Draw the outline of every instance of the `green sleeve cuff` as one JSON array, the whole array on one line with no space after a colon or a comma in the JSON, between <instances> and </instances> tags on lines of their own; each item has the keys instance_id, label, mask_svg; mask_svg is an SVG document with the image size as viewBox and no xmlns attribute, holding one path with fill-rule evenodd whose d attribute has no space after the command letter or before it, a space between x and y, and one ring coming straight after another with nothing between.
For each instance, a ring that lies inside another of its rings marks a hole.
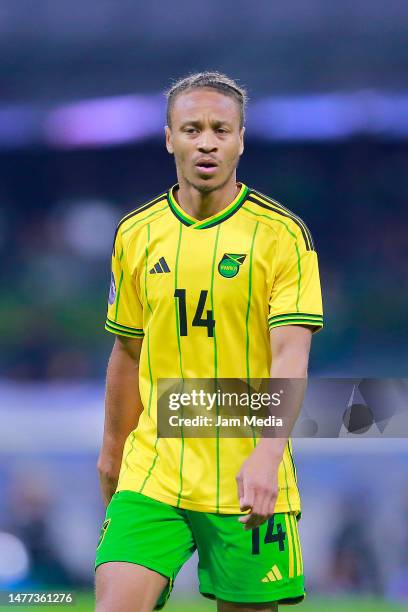
<instances>
[{"instance_id":1,"label":"green sleeve cuff","mask_svg":"<svg viewBox=\"0 0 408 612\"><path fill-rule=\"evenodd\" d=\"M271 316L268 317L268 323L269 329L285 325L304 325L313 327L313 332L319 331L323 326L323 315L319 314L301 313L297 312L295 313L288 313Z\"/></svg>"},{"instance_id":2,"label":"green sleeve cuff","mask_svg":"<svg viewBox=\"0 0 408 612\"><path fill-rule=\"evenodd\" d=\"M144 338L144 332L142 328L136 328L120 324L107 318L105 324L105 329L111 333L112 333L129 337L140 338Z\"/></svg>"}]
</instances>

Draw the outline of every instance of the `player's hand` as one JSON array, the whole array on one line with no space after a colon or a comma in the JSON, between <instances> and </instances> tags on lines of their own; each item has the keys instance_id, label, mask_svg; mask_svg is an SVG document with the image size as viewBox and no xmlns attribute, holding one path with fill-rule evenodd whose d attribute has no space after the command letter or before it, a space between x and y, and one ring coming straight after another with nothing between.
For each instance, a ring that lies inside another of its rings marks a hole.
<instances>
[{"instance_id":1,"label":"player's hand","mask_svg":"<svg viewBox=\"0 0 408 612\"><path fill-rule=\"evenodd\" d=\"M238 494L241 511L250 510L248 514L241 516L238 520L244 525L244 529L248 530L259 526L270 518L274 512L278 491L278 469L281 457L276 457L272 454L268 445L263 446L260 442L243 464L236 478L238 487Z\"/></svg>"},{"instance_id":2,"label":"player's hand","mask_svg":"<svg viewBox=\"0 0 408 612\"><path fill-rule=\"evenodd\" d=\"M107 507L116 489L118 480L119 468L116 461L115 463L110 456L102 450L99 456L97 466L102 497L105 505Z\"/></svg>"}]
</instances>

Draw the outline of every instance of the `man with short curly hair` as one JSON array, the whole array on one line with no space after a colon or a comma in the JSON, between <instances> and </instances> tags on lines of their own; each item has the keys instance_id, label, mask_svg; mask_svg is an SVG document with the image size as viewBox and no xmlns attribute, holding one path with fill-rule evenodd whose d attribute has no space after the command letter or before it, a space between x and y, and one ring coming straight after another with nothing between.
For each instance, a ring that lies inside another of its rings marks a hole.
<instances>
[{"instance_id":1,"label":"man with short curly hair","mask_svg":"<svg viewBox=\"0 0 408 612\"><path fill-rule=\"evenodd\" d=\"M107 374L105 429L98 465L103 496L107 507L96 558L96 599L98 612L150 611L164 606L179 570L194 551L198 549L200 593L217 601L220 612L276 610L279 604L302 602L304 595L303 565L297 526L301 510L291 443L289 437L202 438L157 436L157 379L240 379L295 378L306 379L312 333L323 327L322 308L317 258L311 234L301 219L279 203L237 180L236 171L244 146L246 92L235 81L215 71L191 75L175 83L167 93L166 148L175 158L178 183L121 219L116 230L112 259L112 272L106 329L116 335Z\"/></svg>"}]
</instances>

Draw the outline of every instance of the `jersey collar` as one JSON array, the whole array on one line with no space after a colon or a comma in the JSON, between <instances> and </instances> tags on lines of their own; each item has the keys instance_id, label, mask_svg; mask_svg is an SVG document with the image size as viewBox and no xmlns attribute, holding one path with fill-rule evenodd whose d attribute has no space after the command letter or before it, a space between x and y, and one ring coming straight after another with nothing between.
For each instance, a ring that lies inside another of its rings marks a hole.
<instances>
[{"instance_id":1,"label":"jersey collar","mask_svg":"<svg viewBox=\"0 0 408 612\"><path fill-rule=\"evenodd\" d=\"M167 198L169 206L176 218L185 225L194 229L206 229L214 226L224 221L230 217L241 207L245 200L248 192L248 188L245 184L241 183L241 189L233 201L224 209L208 218L200 220L195 219L183 210L177 202L173 194L178 185L177 183L167 191Z\"/></svg>"}]
</instances>

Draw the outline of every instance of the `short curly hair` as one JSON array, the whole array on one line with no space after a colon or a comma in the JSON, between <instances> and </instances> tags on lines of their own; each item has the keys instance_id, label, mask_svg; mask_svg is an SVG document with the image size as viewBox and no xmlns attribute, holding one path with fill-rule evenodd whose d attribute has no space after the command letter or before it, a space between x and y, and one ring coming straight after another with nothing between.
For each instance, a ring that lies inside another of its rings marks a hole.
<instances>
[{"instance_id":1,"label":"short curly hair","mask_svg":"<svg viewBox=\"0 0 408 612\"><path fill-rule=\"evenodd\" d=\"M210 88L218 91L236 100L240 109L240 128L243 127L245 120L245 113L248 97L245 88L239 86L237 82L224 74L216 71L204 71L206 72L195 73L176 81L165 93L167 100L167 124L171 127L171 111L175 100L178 95L184 92L202 88Z\"/></svg>"}]
</instances>

